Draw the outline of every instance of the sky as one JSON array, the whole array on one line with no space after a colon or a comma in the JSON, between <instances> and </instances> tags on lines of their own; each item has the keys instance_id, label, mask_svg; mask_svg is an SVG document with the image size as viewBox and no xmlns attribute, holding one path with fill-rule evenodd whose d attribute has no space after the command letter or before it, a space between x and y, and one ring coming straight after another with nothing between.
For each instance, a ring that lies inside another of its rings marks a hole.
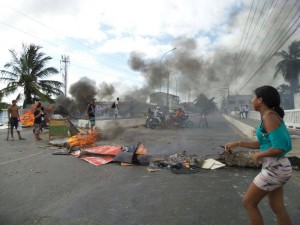
<instances>
[{"instance_id":1,"label":"sky","mask_svg":"<svg viewBox=\"0 0 300 225\"><path fill-rule=\"evenodd\" d=\"M22 50L22 44L35 44L42 47L42 51L53 58L48 66L53 66L59 70L62 68L61 60L63 55L69 57L67 84L69 97L69 88L75 83L85 78L91 81L99 90L104 87L113 87L109 95L99 94L100 99L107 100L126 95L138 96L147 95L156 91L167 92L167 79L169 75L169 93L179 95L182 101L189 101L201 93L220 99L229 89L229 93L249 94L259 84L265 83L277 86L284 81L280 78L273 80L274 66L279 59L273 60L262 69L260 74L254 76L246 86L245 82L251 77L251 69L260 63L259 56L267 52L267 41L262 38L280 32L288 24L288 20L283 20L291 14L291 19L297 15L297 0L290 0L285 6L283 1L278 1L276 6L274 1L244 0L131 0L123 1L112 0L108 1L98 0L12 0L1 3L0 14L0 67L4 70L4 64L12 60L8 49L13 49L18 52ZM294 40L300 40L300 31L296 31L286 42L282 48L286 48ZM254 35L250 39L251 29L247 32L246 25L253 15L251 26ZM272 14L271 7L273 14L268 22L268 26L263 27L263 19ZM62 74L51 76L51 79L63 81ZM233 75L232 70L236 63L240 62L237 67L238 75ZM278 30L268 30L272 23L278 26ZM248 32L248 41L244 39L245 50L243 53L243 40ZM4 101L9 101L17 96L4 97ZM280 9L284 9L285 13L276 16ZM255 36L259 31L259 25L261 25L261 31L255 41ZM6 83L0 83L0 88L5 87ZM237 56L242 60L235 61Z\"/></svg>"}]
</instances>

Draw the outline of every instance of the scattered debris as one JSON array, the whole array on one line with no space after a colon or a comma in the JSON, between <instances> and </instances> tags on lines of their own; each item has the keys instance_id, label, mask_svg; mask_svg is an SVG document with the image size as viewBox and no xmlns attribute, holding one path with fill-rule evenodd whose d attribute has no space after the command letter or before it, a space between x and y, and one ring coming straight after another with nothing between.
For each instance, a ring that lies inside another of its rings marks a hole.
<instances>
[{"instance_id":1,"label":"scattered debris","mask_svg":"<svg viewBox=\"0 0 300 225\"><path fill-rule=\"evenodd\" d=\"M204 162L201 168L205 169L209 169L213 170L221 168L226 166L226 165L216 160L209 158L211 159L208 159L204 160Z\"/></svg>"},{"instance_id":2,"label":"scattered debris","mask_svg":"<svg viewBox=\"0 0 300 225\"><path fill-rule=\"evenodd\" d=\"M69 155L71 151L70 149L63 148L61 149L60 149L52 153L54 155Z\"/></svg>"},{"instance_id":3,"label":"scattered debris","mask_svg":"<svg viewBox=\"0 0 300 225\"><path fill-rule=\"evenodd\" d=\"M300 158L296 156L288 156L288 158L291 163L293 170L300 170Z\"/></svg>"},{"instance_id":4,"label":"scattered debris","mask_svg":"<svg viewBox=\"0 0 300 225\"><path fill-rule=\"evenodd\" d=\"M151 156L149 159L149 167L147 170L152 172L153 171L157 171L157 169L165 168L170 169L173 173L180 174L187 174L192 173L199 172L202 165L204 161L203 157L198 155L187 155L185 151L181 152L183 153L178 153L171 155L155 156Z\"/></svg>"},{"instance_id":5,"label":"scattered debris","mask_svg":"<svg viewBox=\"0 0 300 225\"><path fill-rule=\"evenodd\" d=\"M220 155L219 153L219 157L217 160L227 165L228 166L233 166L246 167L257 168L261 166L261 161L259 166L256 166L253 161L252 156L260 150L248 150L233 151L225 152L225 149ZM224 149L224 146L220 146L220 147Z\"/></svg>"},{"instance_id":6,"label":"scattered debris","mask_svg":"<svg viewBox=\"0 0 300 225\"><path fill-rule=\"evenodd\" d=\"M111 146L105 145L107 146L97 146L89 148L85 148L80 150L73 151L71 154L76 156L94 165L98 166L106 164L113 161L116 155L121 151L121 147L119 146Z\"/></svg>"},{"instance_id":7,"label":"scattered debris","mask_svg":"<svg viewBox=\"0 0 300 225\"><path fill-rule=\"evenodd\" d=\"M151 168L149 167L148 166L147 171L152 172L156 172L162 170L157 168L158 169L154 168Z\"/></svg>"},{"instance_id":8,"label":"scattered debris","mask_svg":"<svg viewBox=\"0 0 300 225\"><path fill-rule=\"evenodd\" d=\"M63 146L67 144L65 143L68 143L69 138L59 138L61 139L57 139L51 140L50 139L49 144L56 146Z\"/></svg>"}]
</instances>

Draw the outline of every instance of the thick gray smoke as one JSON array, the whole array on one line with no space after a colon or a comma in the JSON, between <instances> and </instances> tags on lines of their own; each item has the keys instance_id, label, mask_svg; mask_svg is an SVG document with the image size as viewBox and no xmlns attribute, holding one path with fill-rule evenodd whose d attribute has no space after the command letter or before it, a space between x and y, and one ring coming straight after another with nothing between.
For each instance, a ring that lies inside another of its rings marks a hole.
<instances>
[{"instance_id":1,"label":"thick gray smoke","mask_svg":"<svg viewBox=\"0 0 300 225\"><path fill-rule=\"evenodd\" d=\"M94 99L97 93L97 88L94 81L91 80L86 77L83 77L77 82L70 86L69 93L71 94L75 101L77 106L80 111L84 110L87 106L87 105L91 100L93 97Z\"/></svg>"},{"instance_id":2,"label":"thick gray smoke","mask_svg":"<svg viewBox=\"0 0 300 225\"><path fill-rule=\"evenodd\" d=\"M101 134L101 138L104 140L114 140L121 135L122 135L125 129L122 127L118 121L112 121L112 122L108 124L103 128L103 132Z\"/></svg>"},{"instance_id":3,"label":"thick gray smoke","mask_svg":"<svg viewBox=\"0 0 300 225\"><path fill-rule=\"evenodd\" d=\"M70 86L69 92L72 97L70 98L63 96L59 96L56 101L60 105L59 107L60 111L63 111L74 116L80 116L84 115L84 113L88 104L92 98L96 98L96 101L110 100L113 99L113 95L115 91L114 87L104 82L99 85L99 87L96 86L96 82L86 77L83 77L77 82Z\"/></svg>"},{"instance_id":4,"label":"thick gray smoke","mask_svg":"<svg viewBox=\"0 0 300 225\"><path fill-rule=\"evenodd\" d=\"M112 84L108 84L104 82L100 83L102 84L99 84L98 88L97 95L99 98L100 99L104 99L111 100L115 92L115 89L113 85Z\"/></svg>"},{"instance_id":5,"label":"thick gray smoke","mask_svg":"<svg viewBox=\"0 0 300 225\"><path fill-rule=\"evenodd\" d=\"M134 96L140 96L144 97L158 89L160 89L164 92L166 92L166 82L169 75L171 80L177 79L177 88L179 93L183 94L188 92L192 92L196 95L200 93L212 93L213 90L217 90L224 87L225 82L229 80L229 71L233 64L234 55L230 53L225 53L223 52L214 54L212 57L205 57L197 54L197 43L195 39L181 38L175 41L178 48L161 61L145 59L142 53L132 52L130 56L129 64L133 70L138 71L144 76L147 82L145 87L134 91Z\"/></svg>"}]
</instances>

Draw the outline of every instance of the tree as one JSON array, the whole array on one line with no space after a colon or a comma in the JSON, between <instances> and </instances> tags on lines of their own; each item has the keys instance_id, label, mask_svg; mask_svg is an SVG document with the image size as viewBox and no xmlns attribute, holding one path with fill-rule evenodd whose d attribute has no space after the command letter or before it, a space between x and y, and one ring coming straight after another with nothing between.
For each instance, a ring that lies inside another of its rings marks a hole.
<instances>
[{"instance_id":1,"label":"tree","mask_svg":"<svg viewBox=\"0 0 300 225\"><path fill-rule=\"evenodd\" d=\"M278 85L277 89L280 95L281 99L281 104L282 108L286 110L291 109L293 109L293 99L291 99L291 89L289 85L283 84L279 86Z\"/></svg>"},{"instance_id":2,"label":"tree","mask_svg":"<svg viewBox=\"0 0 300 225\"><path fill-rule=\"evenodd\" d=\"M294 107L294 94L299 91L299 85L300 63L300 41L294 41L289 47L289 53L284 50L280 52L275 53L276 56L280 56L282 59L281 61L277 63L274 78L276 78L279 73L281 73L285 81L287 81L290 85L291 91L292 107L293 109Z\"/></svg>"},{"instance_id":3,"label":"tree","mask_svg":"<svg viewBox=\"0 0 300 225\"><path fill-rule=\"evenodd\" d=\"M206 112L207 113L213 111L217 109L216 102L215 104L214 98L207 98L207 96L202 93L198 95L194 101L194 106L200 111Z\"/></svg>"},{"instance_id":4,"label":"tree","mask_svg":"<svg viewBox=\"0 0 300 225\"><path fill-rule=\"evenodd\" d=\"M58 81L44 79L58 73L57 69L53 67L46 67L46 65L52 58L48 56L44 53L40 51L41 47L33 44L30 44L29 46L22 44L22 51L19 56L14 50L9 50L12 57L12 61L4 65L5 70L0 70L2 77L0 77L0 81L8 82L7 86L0 91L6 96L18 92L18 96L17 99L24 97L23 107L24 107L28 104L33 104L35 99L52 103L55 101L51 98L52 94L56 96L63 93L60 89L64 84Z\"/></svg>"}]
</instances>

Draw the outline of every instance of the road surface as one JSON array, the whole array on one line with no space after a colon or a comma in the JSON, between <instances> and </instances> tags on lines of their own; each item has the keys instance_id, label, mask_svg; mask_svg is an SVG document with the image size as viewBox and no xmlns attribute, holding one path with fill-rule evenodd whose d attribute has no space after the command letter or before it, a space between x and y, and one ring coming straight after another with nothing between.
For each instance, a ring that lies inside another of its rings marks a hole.
<instances>
[{"instance_id":1,"label":"road surface","mask_svg":"<svg viewBox=\"0 0 300 225\"><path fill-rule=\"evenodd\" d=\"M242 198L248 186L260 170L229 167L217 170L202 170L198 173L180 175L174 174L167 170L162 170L158 172L148 172L144 166L120 166L117 162L98 167L90 164L73 156L56 156L51 153L57 149L47 147L47 134L42 135L43 141L34 143L32 130L28 128L23 130L23 136L28 139L24 141L6 141L6 130L0 130L1 149L0 168L1 185L0 190L0 225L119 225L217 225L243 225L248 224L246 213L242 205ZM247 140L243 135L219 114L208 115L209 128L194 128L167 130L158 129L152 130L142 126L126 129L124 133L113 140L99 141L97 145L111 144L123 146L141 142L145 144L149 155L162 154L173 154L184 150L189 154L199 154L207 158L217 158L217 154L221 152L220 146L231 140ZM285 187L285 202L292 219L294 225L300 225L300 197L299 193L300 179L300 171L294 171L294 176ZM262 200L260 207L266 224L275 224L275 218L268 205L267 200ZM196 115L193 119L196 124L199 119Z\"/></svg>"}]
</instances>

